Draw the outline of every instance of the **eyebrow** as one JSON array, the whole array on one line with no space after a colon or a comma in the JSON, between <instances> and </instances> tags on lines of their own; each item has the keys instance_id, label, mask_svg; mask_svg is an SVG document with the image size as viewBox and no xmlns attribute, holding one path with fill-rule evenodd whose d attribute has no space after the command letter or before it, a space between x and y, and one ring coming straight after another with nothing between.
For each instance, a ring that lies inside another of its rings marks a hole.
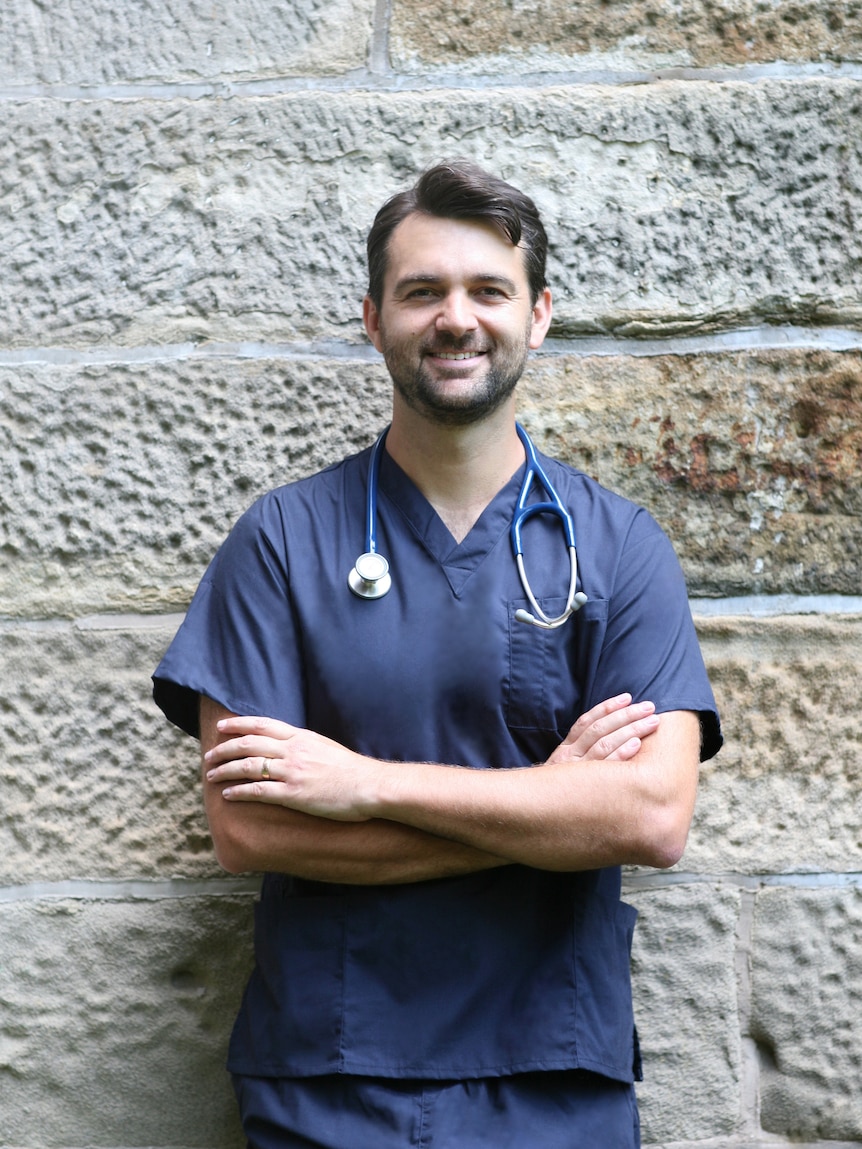
<instances>
[{"instance_id":1,"label":"eyebrow","mask_svg":"<svg viewBox=\"0 0 862 1149\"><path fill-rule=\"evenodd\" d=\"M393 293L397 294L414 285L437 285L443 283L445 278L432 273L412 273L401 278L393 287ZM517 294L517 284L506 276L502 276L497 273L478 273L470 276L468 282L472 284L492 285L497 286L511 294Z\"/></svg>"}]
</instances>

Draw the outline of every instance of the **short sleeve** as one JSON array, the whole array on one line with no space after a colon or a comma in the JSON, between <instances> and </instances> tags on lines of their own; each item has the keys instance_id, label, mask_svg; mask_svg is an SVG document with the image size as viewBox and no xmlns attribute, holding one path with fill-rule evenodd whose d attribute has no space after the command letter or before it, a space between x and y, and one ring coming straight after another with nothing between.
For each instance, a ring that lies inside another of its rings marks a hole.
<instances>
[{"instance_id":1,"label":"short sleeve","mask_svg":"<svg viewBox=\"0 0 862 1149\"><path fill-rule=\"evenodd\" d=\"M645 511L638 512L621 554L608 607L607 626L596 678L602 699L626 690L655 703L657 711L690 710L699 714L701 724L701 760L715 756L722 744L719 718L691 615L683 572L670 542L659 526Z\"/></svg>"},{"instance_id":2,"label":"short sleeve","mask_svg":"<svg viewBox=\"0 0 862 1149\"><path fill-rule=\"evenodd\" d=\"M195 737L199 736L198 695L206 695L235 713L269 716L304 726L305 712L304 692L295 621L290 600L284 525L275 501L265 496L242 516L212 562L194 596L184 621L153 676L155 701L170 721Z\"/></svg>"}]
</instances>

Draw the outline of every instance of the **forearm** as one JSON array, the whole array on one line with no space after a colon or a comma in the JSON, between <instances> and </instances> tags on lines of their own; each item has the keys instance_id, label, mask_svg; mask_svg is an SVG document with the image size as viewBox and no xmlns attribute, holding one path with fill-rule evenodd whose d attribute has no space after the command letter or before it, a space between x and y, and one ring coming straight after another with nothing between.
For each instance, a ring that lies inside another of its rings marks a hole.
<instances>
[{"instance_id":1,"label":"forearm","mask_svg":"<svg viewBox=\"0 0 862 1149\"><path fill-rule=\"evenodd\" d=\"M217 807L208 817L218 860L230 872L262 871L287 873L318 881L351 884L396 884L456 876L506 864L505 859L497 858L467 845L391 821L337 822L281 807L258 804L229 805L217 793L208 805Z\"/></svg>"},{"instance_id":2,"label":"forearm","mask_svg":"<svg viewBox=\"0 0 862 1149\"><path fill-rule=\"evenodd\" d=\"M226 802L222 796L223 786L204 779L204 803L219 864L231 872L262 871L287 873L318 881L352 884L396 884L456 876L507 864L505 860L460 843L390 820L347 822L316 817L287 807L253 803L239 805ZM228 712L207 698L201 698L201 743L203 751L219 741L216 722Z\"/></svg>"},{"instance_id":3,"label":"forearm","mask_svg":"<svg viewBox=\"0 0 862 1149\"><path fill-rule=\"evenodd\" d=\"M415 762L393 769L385 763L371 775L366 809L375 817L389 819L531 866L556 870L579 870L614 864L641 864L663 867L675 864L683 850L694 806L699 752L698 717L686 711L662 715L662 728L630 761L554 761L524 770L460 771Z\"/></svg>"}]
</instances>

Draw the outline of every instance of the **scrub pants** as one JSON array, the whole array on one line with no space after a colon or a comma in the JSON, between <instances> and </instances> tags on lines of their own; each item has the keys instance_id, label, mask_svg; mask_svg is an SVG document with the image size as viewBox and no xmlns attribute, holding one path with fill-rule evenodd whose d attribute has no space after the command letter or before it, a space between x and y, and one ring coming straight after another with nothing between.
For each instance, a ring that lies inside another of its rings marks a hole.
<instances>
[{"instance_id":1,"label":"scrub pants","mask_svg":"<svg viewBox=\"0 0 862 1149\"><path fill-rule=\"evenodd\" d=\"M552 1149L640 1149L639 1119L633 1086L581 1071L554 1071L460 1082L387 1079L340 1075L296 1079L233 1077L249 1149Z\"/></svg>"}]
</instances>

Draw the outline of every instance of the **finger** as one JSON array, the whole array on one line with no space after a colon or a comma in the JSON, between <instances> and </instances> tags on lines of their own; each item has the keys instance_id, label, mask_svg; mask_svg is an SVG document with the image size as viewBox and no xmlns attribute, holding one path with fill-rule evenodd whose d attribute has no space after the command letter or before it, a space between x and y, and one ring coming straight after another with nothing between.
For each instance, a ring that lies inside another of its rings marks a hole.
<instances>
[{"instance_id":1,"label":"finger","mask_svg":"<svg viewBox=\"0 0 862 1149\"><path fill-rule=\"evenodd\" d=\"M288 803L284 802L285 788L282 783L271 781L249 781L249 782L227 786L222 791L222 797L232 802L253 802L284 805Z\"/></svg>"},{"instance_id":2,"label":"finger","mask_svg":"<svg viewBox=\"0 0 862 1149\"><path fill-rule=\"evenodd\" d=\"M217 728L220 733L230 735L257 735L280 739L288 739L299 732L299 728L290 724L274 719L263 716L231 716L218 721Z\"/></svg>"},{"instance_id":3,"label":"finger","mask_svg":"<svg viewBox=\"0 0 862 1149\"><path fill-rule=\"evenodd\" d=\"M642 744L642 740L638 737L632 737L622 744L614 753L610 755L610 760L621 761L628 761L635 757L641 748Z\"/></svg>"},{"instance_id":4,"label":"finger","mask_svg":"<svg viewBox=\"0 0 862 1149\"><path fill-rule=\"evenodd\" d=\"M579 756L586 759L603 760L619 757L621 748L631 741L638 741L638 747L627 756L631 757L640 747L640 743L658 728L660 721L659 716L649 715L641 719L626 724L620 728L609 731L583 747ZM579 747L575 743L573 750L578 751Z\"/></svg>"},{"instance_id":5,"label":"finger","mask_svg":"<svg viewBox=\"0 0 862 1149\"><path fill-rule=\"evenodd\" d=\"M257 757L280 757L285 753L285 739L266 738L258 735L245 734L240 737L229 739L210 748L204 755L203 761L208 765L215 765L242 758Z\"/></svg>"},{"instance_id":6,"label":"finger","mask_svg":"<svg viewBox=\"0 0 862 1149\"><path fill-rule=\"evenodd\" d=\"M601 707L594 708L579 719L570 730L565 741L583 753L599 740L611 734L646 718L654 713L654 704L648 701L606 709L603 713L595 714Z\"/></svg>"},{"instance_id":7,"label":"finger","mask_svg":"<svg viewBox=\"0 0 862 1149\"><path fill-rule=\"evenodd\" d=\"M219 765L210 766L205 774L208 782L218 783L237 781L281 781L281 757L263 754L250 757L236 758Z\"/></svg>"},{"instance_id":8,"label":"finger","mask_svg":"<svg viewBox=\"0 0 862 1149\"><path fill-rule=\"evenodd\" d=\"M565 742L572 742L594 723L628 706L632 700L631 694L624 693L610 699L604 700L580 716L570 729L566 737Z\"/></svg>"}]
</instances>

